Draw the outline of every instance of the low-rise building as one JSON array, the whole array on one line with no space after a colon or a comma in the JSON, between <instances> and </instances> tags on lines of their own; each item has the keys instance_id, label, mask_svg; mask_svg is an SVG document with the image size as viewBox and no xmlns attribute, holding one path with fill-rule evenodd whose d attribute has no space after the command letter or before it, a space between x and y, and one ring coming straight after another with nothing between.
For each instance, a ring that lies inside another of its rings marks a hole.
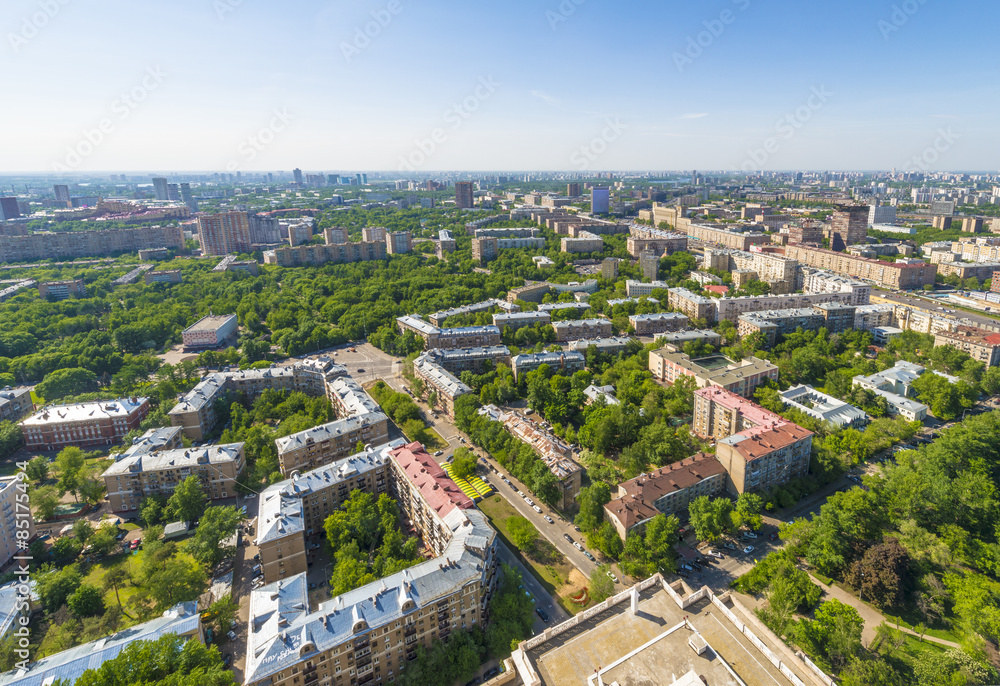
<instances>
[{"instance_id":1,"label":"low-rise building","mask_svg":"<svg viewBox=\"0 0 1000 686\"><path fill-rule=\"evenodd\" d=\"M774 346L779 336L784 336L794 332L800 328L806 331L816 330L825 324L822 312L812 308L794 308L789 309L755 312L739 315L737 331L741 338L757 333L762 334L764 341L763 349L768 349Z\"/></svg>"},{"instance_id":2,"label":"low-rise building","mask_svg":"<svg viewBox=\"0 0 1000 686\"><path fill-rule=\"evenodd\" d=\"M910 398L912 384L925 370L922 366L904 361L898 361L893 367L872 375L859 375L854 377L852 385L867 389L885 398L887 402L890 414L901 416L908 421L921 421L926 417L929 407Z\"/></svg>"},{"instance_id":3,"label":"low-rise building","mask_svg":"<svg viewBox=\"0 0 1000 686\"><path fill-rule=\"evenodd\" d=\"M877 326L870 329L872 333L874 346L885 347L892 339L902 334L903 330L896 327L888 326Z\"/></svg>"},{"instance_id":4,"label":"low-rise building","mask_svg":"<svg viewBox=\"0 0 1000 686\"><path fill-rule=\"evenodd\" d=\"M686 327L690 321L687 315L677 312L664 313L640 314L629 316L629 322L637 335L648 335L658 333L677 331Z\"/></svg>"},{"instance_id":5,"label":"low-rise building","mask_svg":"<svg viewBox=\"0 0 1000 686\"><path fill-rule=\"evenodd\" d=\"M840 428L849 427L860 429L867 423L868 419L866 412L826 394L820 392L808 385L799 385L779 393L784 403L818 420L829 423Z\"/></svg>"},{"instance_id":6,"label":"low-rise building","mask_svg":"<svg viewBox=\"0 0 1000 686\"><path fill-rule=\"evenodd\" d=\"M648 283L632 280L626 280L626 295L630 298L634 298L646 296L650 296L654 290L661 289L668 289L669 285L665 282L661 281L653 281Z\"/></svg>"},{"instance_id":7,"label":"low-rise building","mask_svg":"<svg viewBox=\"0 0 1000 686\"><path fill-rule=\"evenodd\" d=\"M503 412L494 406L488 405L480 409L480 414L502 423L509 433L533 448L557 480L560 496L559 501L554 505L561 510L567 510L573 507L582 485L582 467L571 459L573 454L570 446L540 425L515 411Z\"/></svg>"},{"instance_id":8,"label":"low-rise building","mask_svg":"<svg viewBox=\"0 0 1000 686\"><path fill-rule=\"evenodd\" d=\"M696 294L686 288L669 288L668 306L687 315L691 319L700 319L710 323L718 321L718 304L716 299Z\"/></svg>"},{"instance_id":9,"label":"low-rise building","mask_svg":"<svg viewBox=\"0 0 1000 686\"><path fill-rule=\"evenodd\" d=\"M580 352L545 352L519 355L512 358L511 362L515 380L519 381L521 376L531 371L537 370L543 365L547 365L563 375L569 375L586 368L586 362L584 354Z\"/></svg>"},{"instance_id":10,"label":"low-rise building","mask_svg":"<svg viewBox=\"0 0 1000 686\"><path fill-rule=\"evenodd\" d=\"M617 405L621 403L614 395L615 390L613 385L609 385L601 386L591 385L584 389L585 402L586 406L602 400L607 405Z\"/></svg>"},{"instance_id":11,"label":"low-rise building","mask_svg":"<svg viewBox=\"0 0 1000 686\"><path fill-rule=\"evenodd\" d=\"M447 319L454 316L460 316L492 311L494 308L503 310L505 312L520 312L520 307L503 300L490 299L485 301L464 306L443 310L432 314L427 317L428 321L435 327L442 327Z\"/></svg>"},{"instance_id":12,"label":"low-rise building","mask_svg":"<svg viewBox=\"0 0 1000 686\"><path fill-rule=\"evenodd\" d=\"M207 498L214 500L236 496L236 484L245 467L244 443L234 443L193 448L179 448L160 450L154 448L135 452L114 462L102 475L107 491L107 498L113 511L120 513L138 510L145 498L152 495L169 496L179 484L190 476L197 477Z\"/></svg>"},{"instance_id":13,"label":"low-rise building","mask_svg":"<svg viewBox=\"0 0 1000 686\"><path fill-rule=\"evenodd\" d=\"M149 399L144 397L130 397L114 400L96 401L64 405L47 406L19 422L27 450L59 450L68 446L85 448L117 444L131 431L137 429L150 410Z\"/></svg>"},{"instance_id":14,"label":"low-rise building","mask_svg":"<svg viewBox=\"0 0 1000 686\"><path fill-rule=\"evenodd\" d=\"M726 485L726 472L714 455L700 453L679 462L673 463L619 484L616 498L604 505L605 514L623 540L631 533L640 533L650 519L662 513L668 515L682 513L695 498L702 496L714 497L724 493Z\"/></svg>"},{"instance_id":15,"label":"low-rise building","mask_svg":"<svg viewBox=\"0 0 1000 686\"><path fill-rule=\"evenodd\" d=\"M183 274L179 268L174 270L156 271L149 271L145 273L144 280L147 285L154 283L181 283Z\"/></svg>"},{"instance_id":16,"label":"low-rise building","mask_svg":"<svg viewBox=\"0 0 1000 686\"><path fill-rule=\"evenodd\" d=\"M536 282L534 283L529 283L521 287L511 289L507 295L507 301L513 303L517 300L540 303L544 297L550 290L549 284L545 282Z\"/></svg>"},{"instance_id":17,"label":"low-rise building","mask_svg":"<svg viewBox=\"0 0 1000 686\"><path fill-rule=\"evenodd\" d=\"M563 237L561 240L561 252L568 253L582 253L599 252L604 249L604 241L602 236L586 231L579 231L576 237Z\"/></svg>"},{"instance_id":18,"label":"low-rise building","mask_svg":"<svg viewBox=\"0 0 1000 686\"><path fill-rule=\"evenodd\" d=\"M717 386L743 397L752 397L756 388L769 379L778 381L778 368L766 360L750 357L738 362L729 359L721 355L714 355L702 358L692 359L685 353L660 350L649 353L649 369L656 380L672 384L682 377L689 376L695 379L697 387Z\"/></svg>"},{"instance_id":19,"label":"low-rise building","mask_svg":"<svg viewBox=\"0 0 1000 686\"><path fill-rule=\"evenodd\" d=\"M185 349L211 349L223 347L234 344L236 340L238 331L238 323L237 314L229 315L208 315L203 317L182 332L182 341Z\"/></svg>"},{"instance_id":20,"label":"low-rise building","mask_svg":"<svg viewBox=\"0 0 1000 686\"><path fill-rule=\"evenodd\" d=\"M943 331L936 334L934 343L935 347L942 345L950 345L969 354L973 359L984 363L988 366L997 366L1000 362L1000 333L996 333L975 327L965 326L958 326L954 332Z\"/></svg>"},{"instance_id":21,"label":"low-rise building","mask_svg":"<svg viewBox=\"0 0 1000 686\"><path fill-rule=\"evenodd\" d=\"M424 339L426 349L445 348L464 348L498 346L501 342L501 333L499 328L492 325L448 328L442 329L432 325L415 315L397 317L397 324L402 334L409 331Z\"/></svg>"},{"instance_id":22,"label":"low-rise building","mask_svg":"<svg viewBox=\"0 0 1000 686\"><path fill-rule=\"evenodd\" d=\"M538 310L540 312L545 312L550 314L557 311L564 310L574 310L578 312L584 312L591 308L588 302L558 302L557 303L543 304L539 305Z\"/></svg>"},{"instance_id":23,"label":"low-rise building","mask_svg":"<svg viewBox=\"0 0 1000 686\"><path fill-rule=\"evenodd\" d=\"M63 300L73 297L83 297L87 294L83 278L73 280L42 282L38 283L39 296L44 299Z\"/></svg>"}]
</instances>

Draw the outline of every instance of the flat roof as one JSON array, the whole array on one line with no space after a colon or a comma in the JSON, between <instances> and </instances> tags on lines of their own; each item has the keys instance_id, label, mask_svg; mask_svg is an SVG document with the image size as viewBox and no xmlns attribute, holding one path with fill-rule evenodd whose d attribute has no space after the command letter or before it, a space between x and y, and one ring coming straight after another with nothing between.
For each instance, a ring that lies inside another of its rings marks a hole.
<instances>
[{"instance_id":1,"label":"flat roof","mask_svg":"<svg viewBox=\"0 0 1000 686\"><path fill-rule=\"evenodd\" d=\"M237 316L233 313L228 315L208 315L200 319L191 326L183 331L185 332L212 331L217 330L223 326L231 320L235 320Z\"/></svg>"},{"instance_id":2,"label":"flat roof","mask_svg":"<svg viewBox=\"0 0 1000 686\"><path fill-rule=\"evenodd\" d=\"M48 406L38 411L21 422L22 427L43 426L53 423L93 421L110 418L126 418L142 406L148 403L148 397L132 397L113 400L97 401L65 405Z\"/></svg>"}]
</instances>

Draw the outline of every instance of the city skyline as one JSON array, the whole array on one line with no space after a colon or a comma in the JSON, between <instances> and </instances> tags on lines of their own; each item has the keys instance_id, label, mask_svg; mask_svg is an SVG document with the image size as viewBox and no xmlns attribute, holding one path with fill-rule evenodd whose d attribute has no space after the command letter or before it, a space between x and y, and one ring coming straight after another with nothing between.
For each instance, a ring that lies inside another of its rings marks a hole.
<instances>
[{"instance_id":1,"label":"city skyline","mask_svg":"<svg viewBox=\"0 0 1000 686\"><path fill-rule=\"evenodd\" d=\"M457 4L412 7L404 0L332 8L316 1L297 5L294 12L229 0L175 2L169 12L136 3L112 2L103 13L88 12L84 5L17 1L8 8L5 46L1 50L9 90L24 99L25 106L5 109L2 171L84 173L116 170L270 171L289 168L395 170L403 175L455 170L594 172L599 170L720 169L730 171L813 169L987 171L1000 146L988 114L997 98L986 85L992 77L986 21L971 21L961 5L984 19L990 8L959 4L859 2L812 7L804 18L800 6L781 1L764 7L753 0L727 0L710 6L666 6L636 1L611 6L582 0L506 3L502 12ZM948 35L963 35L962 50L927 50Z\"/></svg>"}]
</instances>

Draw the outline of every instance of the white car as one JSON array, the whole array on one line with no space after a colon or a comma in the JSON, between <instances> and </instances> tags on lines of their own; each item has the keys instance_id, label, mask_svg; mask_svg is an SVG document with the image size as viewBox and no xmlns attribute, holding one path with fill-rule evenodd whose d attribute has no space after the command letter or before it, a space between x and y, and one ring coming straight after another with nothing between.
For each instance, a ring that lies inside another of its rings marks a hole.
<instances>
[{"instance_id":1,"label":"white car","mask_svg":"<svg viewBox=\"0 0 1000 686\"><path fill-rule=\"evenodd\" d=\"M719 552L714 550L710 550L707 554L712 557L718 559L722 559L725 557Z\"/></svg>"},{"instance_id":2,"label":"white car","mask_svg":"<svg viewBox=\"0 0 1000 686\"><path fill-rule=\"evenodd\" d=\"M743 537L746 539L757 539L758 535L755 533L751 531L747 531L743 533Z\"/></svg>"},{"instance_id":3,"label":"white car","mask_svg":"<svg viewBox=\"0 0 1000 686\"><path fill-rule=\"evenodd\" d=\"M525 502L531 506L533 506L535 505L531 498L524 496L524 498Z\"/></svg>"},{"instance_id":4,"label":"white car","mask_svg":"<svg viewBox=\"0 0 1000 686\"><path fill-rule=\"evenodd\" d=\"M742 552L749 555L750 554L754 552L755 548L752 546L750 546L749 545L744 548Z\"/></svg>"},{"instance_id":5,"label":"white car","mask_svg":"<svg viewBox=\"0 0 1000 686\"><path fill-rule=\"evenodd\" d=\"M554 524L554 520L549 516L547 515L546 514L544 518L548 523L553 524Z\"/></svg>"},{"instance_id":6,"label":"white car","mask_svg":"<svg viewBox=\"0 0 1000 686\"><path fill-rule=\"evenodd\" d=\"M541 508L536 505L533 505L532 507L537 513L541 514L542 512Z\"/></svg>"},{"instance_id":7,"label":"white car","mask_svg":"<svg viewBox=\"0 0 1000 686\"><path fill-rule=\"evenodd\" d=\"M614 573L609 569L606 573L609 578L615 583L618 583L618 579Z\"/></svg>"},{"instance_id":8,"label":"white car","mask_svg":"<svg viewBox=\"0 0 1000 686\"><path fill-rule=\"evenodd\" d=\"M578 550L583 551L584 549L580 543L578 542L574 542L573 544Z\"/></svg>"}]
</instances>

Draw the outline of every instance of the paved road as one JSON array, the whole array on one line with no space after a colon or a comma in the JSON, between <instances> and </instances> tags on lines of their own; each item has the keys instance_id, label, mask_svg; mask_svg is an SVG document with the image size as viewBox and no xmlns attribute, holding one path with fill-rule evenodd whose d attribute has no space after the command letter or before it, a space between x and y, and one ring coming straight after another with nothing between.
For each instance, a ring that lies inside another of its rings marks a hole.
<instances>
[{"instance_id":1,"label":"paved road","mask_svg":"<svg viewBox=\"0 0 1000 686\"><path fill-rule=\"evenodd\" d=\"M497 545L501 562L517 569L521 575L525 587L531 594L535 601L535 608L541 608L549 618L549 624L557 624L570 618L569 614L549 595L541 584L509 549L501 542ZM533 633L538 634L546 628L547 624L536 613L533 628Z\"/></svg>"}]
</instances>

